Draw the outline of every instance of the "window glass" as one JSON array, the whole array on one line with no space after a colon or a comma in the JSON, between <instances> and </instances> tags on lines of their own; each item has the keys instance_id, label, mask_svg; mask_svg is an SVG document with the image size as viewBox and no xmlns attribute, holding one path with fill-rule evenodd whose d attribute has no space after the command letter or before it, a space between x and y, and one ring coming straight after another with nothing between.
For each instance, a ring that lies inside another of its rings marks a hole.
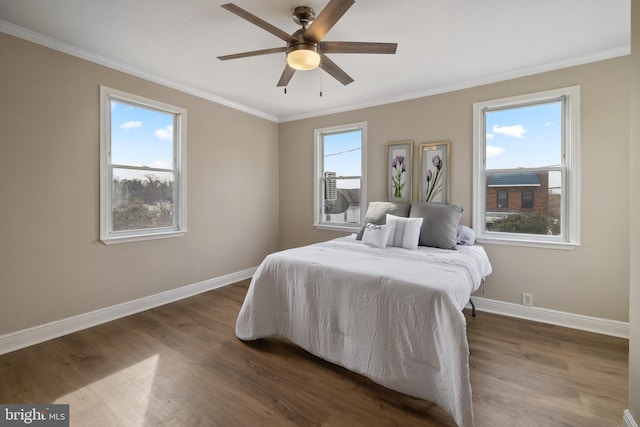
<instances>
[{"instance_id":1,"label":"window glass","mask_svg":"<svg viewBox=\"0 0 640 427\"><path fill-rule=\"evenodd\" d=\"M175 114L168 113L112 100L111 105L111 160L113 164L134 166L157 167L168 169L173 168Z\"/></svg>"},{"instance_id":2,"label":"window glass","mask_svg":"<svg viewBox=\"0 0 640 427\"><path fill-rule=\"evenodd\" d=\"M504 108L493 111L489 110L485 113L486 143L486 155L487 199L491 198L494 191L498 191L498 204L499 212L492 211L488 202L485 214L487 231L500 232L513 232L523 234L533 234L556 235L560 234L562 220L560 211L549 211L549 200L552 196L549 187L549 174L555 171L545 168L562 166L563 127L562 108L563 99L529 105ZM536 209L531 210L533 192L537 193L539 202ZM511 194L514 202L509 206L507 194ZM525 194L529 195L529 199L525 202Z\"/></svg>"},{"instance_id":3,"label":"window glass","mask_svg":"<svg viewBox=\"0 0 640 427\"><path fill-rule=\"evenodd\" d=\"M486 170L542 167L562 164L562 101L555 101L545 103L512 108L501 109L494 111L487 111L485 115L486 125Z\"/></svg>"},{"instance_id":4,"label":"window glass","mask_svg":"<svg viewBox=\"0 0 640 427\"><path fill-rule=\"evenodd\" d=\"M316 214L315 225L330 228L355 228L360 227L361 221L363 201L363 173L364 143L365 131L364 124L357 124L321 129L317 129L315 133L316 141L316 172L318 176L318 188L316 188Z\"/></svg>"},{"instance_id":5,"label":"window glass","mask_svg":"<svg viewBox=\"0 0 640 427\"><path fill-rule=\"evenodd\" d=\"M474 177L474 225L481 242L484 238L502 241L544 243L577 244L579 230L578 201L579 164L578 160L579 122L579 87L558 90L478 103L474 104L474 151L476 170Z\"/></svg>"},{"instance_id":6,"label":"window glass","mask_svg":"<svg viewBox=\"0 0 640 427\"><path fill-rule=\"evenodd\" d=\"M180 108L101 86L102 133L101 139L101 239L105 244L153 238L178 236L185 232L185 161L186 133L184 127L186 119L186 111Z\"/></svg>"},{"instance_id":7,"label":"window glass","mask_svg":"<svg viewBox=\"0 0 640 427\"><path fill-rule=\"evenodd\" d=\"M524 209L533 209L534 207L533 199L534 195L534 191L522 191L522 195L521 206Z\"/></svg>"}]
</instances>

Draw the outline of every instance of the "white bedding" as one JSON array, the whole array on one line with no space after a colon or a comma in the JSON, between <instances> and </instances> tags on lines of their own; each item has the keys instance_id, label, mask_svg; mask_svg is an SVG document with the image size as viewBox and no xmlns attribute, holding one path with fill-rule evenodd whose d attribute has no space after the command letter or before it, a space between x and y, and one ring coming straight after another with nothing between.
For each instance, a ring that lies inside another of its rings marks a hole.
<instances>
[{"instance_id":1,"label":"white bedding","mask_svg":"<svg viewBox=\"0 0 640 427\"><path fill-rule=\"evenodd\" d=\"M491 273L491 266L483 248L479 246L459 246L457 251L421 247L417 250L369 247L350 236L268 255L255 273L237 320L236 336L245 341L271 336L283 337L321 358L359 373L388 388L434 402L448 412L460 426L473 426L473 421L466 322L462 310L469 300L470 294L479 287L483 278Z\"/></svg>"}]
</instances>

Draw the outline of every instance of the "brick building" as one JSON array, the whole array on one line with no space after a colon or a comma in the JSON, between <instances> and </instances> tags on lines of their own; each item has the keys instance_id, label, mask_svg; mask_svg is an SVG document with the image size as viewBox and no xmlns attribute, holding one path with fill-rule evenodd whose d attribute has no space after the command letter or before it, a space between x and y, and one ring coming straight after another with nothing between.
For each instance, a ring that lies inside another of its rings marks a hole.
<instances>
[{"instance_id":1,"label":"brick building","mask_svg":"<svg viewBox=\"0 0 640 427\"><path fill-rule=\"evenodd\" d=\"M549 183L548 172L524 172L520 173L496 173L487 175L486 206L487 213L493 213L497 216L502 216L515 213L526 214L536 213L542 215L548 215L549 211Z\"/></svg>"}]
</instances>

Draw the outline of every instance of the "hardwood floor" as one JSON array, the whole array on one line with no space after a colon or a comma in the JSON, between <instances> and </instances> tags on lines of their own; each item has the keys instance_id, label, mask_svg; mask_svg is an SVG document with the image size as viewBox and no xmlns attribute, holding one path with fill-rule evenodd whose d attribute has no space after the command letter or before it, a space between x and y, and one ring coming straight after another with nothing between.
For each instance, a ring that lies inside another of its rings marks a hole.
<instances>
[{"instance_id":1,"label":"hardwood floor","mask_svg":"<svg viewBox=\"0 0 640 427\"><path fill-rule=\"evenodd\" d=\"M5 355L0 356L0 403L70 403L71 426L340 426L355 425L378 426L454 426L452 419L434 404L385 389L365 378L317 358L281 339L271 338L245 344L234 336L235 320L248 286L245 281ZM620 426L627 403L627 340L499 316L481 312L474 319L467 314L472 387L476 426Z\"/></svg>"}]
</instances>

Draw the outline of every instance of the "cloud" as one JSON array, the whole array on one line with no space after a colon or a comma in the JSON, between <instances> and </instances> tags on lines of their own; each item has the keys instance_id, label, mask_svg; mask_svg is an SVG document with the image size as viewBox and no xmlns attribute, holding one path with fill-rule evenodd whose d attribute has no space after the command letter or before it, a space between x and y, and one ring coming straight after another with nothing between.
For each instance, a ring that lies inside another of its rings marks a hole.
<instances>
[{"instance_id":1,"label":"cloud","mask_svg":"<svg viewBox=\"0 0 640 427\"><path fill-rule=\"evenodd\" d=\"M504 148L500 147L487 145L486 148L486 157L491 157L498 156L504 153Z\"/></svg>"},{"instance_id":2,"label":"cloud","mask_svg":"<svg viewBox=\"0 0 640 427\"><path fill-rule=\"evenodd\" d=\"M155 168L166 169L171 169L172 165L164 161L159 160L157 161L152 162L151 166Z\"/></svg>"},{"instance_id":3,"label":"cloud","mask_svg":"<svg viewBox=\"0 0 640 427\"><path fill-rule=\"evenodd\" d=\"M489 140L493 139L495 135L491 133L487 133L486 135L486 139Z\"/></svg>"},{"instance_id":4,"label":"cloud","mask_svg":"<svg viewBox=\"0 0 640 427\"><path fill-rule=\"evenodd\" d=\"M553 125L553 122L549 121L548 121L543 124L545 125L543 126L548 127Z\"/></svg>"},{"instance_id":5,"label":"cloud","mask_svg":"<svg viewBox=\"0 0 640 427\"><path fill-rule=\"evenodd\" d=\"M172 139L173 135L173 127L172 125L168 125L163 128L159 129L157 129L154 133L154 135L158 138L162 140L168 139Z\"/></svg>"},{"instance_id":6,"label":"cloud","mask_svg":"<svg viewBox=\"0 0 640 427\"><path fill-rule=\"evenodd\" d=\"M126 129L137 128L142 126L143 122L141 121L127 121L129 122L125 122L120 125L120 128Z\"/></svg>"},{"instance_id":7,"label":"cloud","mask_svg":"<svg viewBox=\"0 0 640 427\"><path fill-rule=\"evenodd\" d=\"M507 126L503 126L493 125L493 133L497 134L501 134L507 136L519 138L523 138L525 133L527 132L522 125Z\"/></svg>"}]
</instances>

